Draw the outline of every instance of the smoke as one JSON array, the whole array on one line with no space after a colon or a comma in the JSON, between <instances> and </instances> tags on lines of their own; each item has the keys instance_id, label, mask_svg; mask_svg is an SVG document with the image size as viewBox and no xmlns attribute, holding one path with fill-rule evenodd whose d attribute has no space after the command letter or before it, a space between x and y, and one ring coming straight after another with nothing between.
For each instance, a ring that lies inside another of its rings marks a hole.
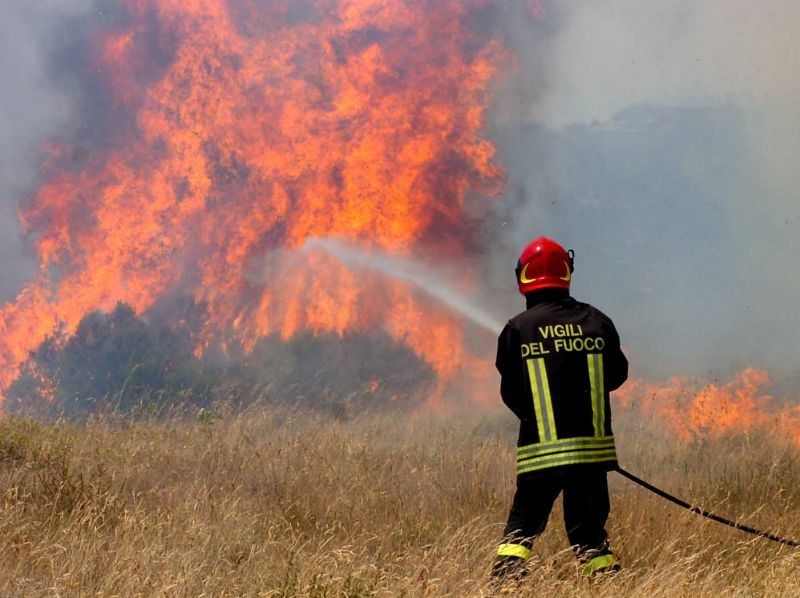
<instances>
[{"instance_id":1,"label":"smoke","mask_svg":"<svg viewBox=\"0 0 800 598\"><path fill-rule=\"evenodd\" d=\"M558 13L559 29L548 36L548 84L529 98L515 97L517 119L495 118L494 133L509 180L507 195L496 215L501 241L490 265L497 294L513 296L512 270L517 251L535 234L551 234L578 252L574 295L597 304L615 317L638 375L664 376L679 373L724 377L747 365L763 366L781 374L791 373L800 342L791 314L800 297L800 279L794 274L798 243L800 170L795 165L800 136L800 83L796 34L800 19L800 4L787 0L766 3L747 0L682 0L668 3L633 0L605 0L546 4L544 13ZM528 55L536 46L514 48L518 56Z\"/></svg>"},{"instance_id":2,"label":"smoke","mask_svg":"<svg viewBox=\"0 0 800 598\"><path fill-rule=\"evenodd\" d=\"M0 74L3 92L0 96L0 109L4 117L0 120L0 258L3 264L3 275L0 279L0 302L14 295L35 270L35 262L26 252L17 219L17 206L36 181L39 148L44 139L64 132L75 109L74 97L57 83L52 61L54 47L66 42L71 34L63 29L66 21L88 11L90 3L85 1L58 2L52 0L35 2L8 2L0 4Z\"/></svg>"}]
</instances>

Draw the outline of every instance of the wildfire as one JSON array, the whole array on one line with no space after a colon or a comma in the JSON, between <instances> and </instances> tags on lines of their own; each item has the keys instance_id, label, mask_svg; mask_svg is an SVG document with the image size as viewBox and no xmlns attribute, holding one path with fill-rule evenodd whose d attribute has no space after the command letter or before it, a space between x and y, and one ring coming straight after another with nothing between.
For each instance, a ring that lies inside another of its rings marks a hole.
<instances>
[{"instance_id":1,"label":"wildfire","mask_svg":"<svg viewBox=\"0 0 800 598\"><path fill-rule=\"evenodd\" d=\"M446 379L467 361L458 319L420 300L401 282L370 280L323 253L292 254L310 237L335 237L402 255L425 248L441 255L463 254L474 220L465 209L468 190L487 198L500 189L502 173L493 162L494 146L481 136L490 85L506 55L502 42L482 34L475 15L493 5L489 0L334 0L257 2L248 0L118 0L125 18L93 37L90 70L99 72L109 98L106 138L90 151L64 143L50 144L42 174L44 183L22 212L24 228L34 239L40 266L38 278L0 311L0 388L14 379L22 360L59 324L70 333L85 313L127 302L140 314L177 290L209 306L205 339L235 338L246 346L275 331L287 338L304 329L341 333L381 327L413 349Z\"/></svg>"},{"instance_id":2,"label":"wildfire","mask_svg":"<svg viewBox=\"0 0 800 598\"><path fill-rule=\"evenodd\" d=\"M107 126L100 139L51 142L46 147L40 187L20 213L39 260L39 276L0 310L0 394L13 381L26 358L56 327L71 333L85 314L125 302L140 314L174 294L187 295L208 308L205 327L197 341L198 354L210 343L235 341L248 350L263 336L277 334L287 339L303 331L344 334L380 328L407 345L433 368L440 380L458 384L475 397L475 381L494 381L491 361L469 349L461 321L442 306L423 300L406 282L351 268L327 252L300 250L311 237L335 237L360 246L400 256L421 253L460 257L467 255L484 200L502 189L502 172L494 162L494 146L482 134L491 83L509 57L501 39L488 35L480 20L503 3L490 0L117 0L120 18L92 35L86 75L98 79L106 101L98 117ZM800 441L800 410L780 409L764 389L769 381L765 373L749 369L722 386L677 377L661 387L633 380L617 394L621 404L657 419L681 437L766 427L780 430ZM543 18L539 1L523 0L530 18Z\"/></svg>"},{"instance_id":3,"label":"wildfire","mask_svg":"<svg viewBox=\"0 0 800 598\"><path fill-rule=\"evenodd\" d=\"M632 410L656 423L682 439L688 440L694 437L719 437L732 432L769 431L790 439L800 445L800 406L783 406L766 391L771 380L766 372L748 367L725 384L709 384L687 377L675 377L660 385L655 385L639 380L631 380L615 393L620 408Z\"/></svg>"}]
</instances>

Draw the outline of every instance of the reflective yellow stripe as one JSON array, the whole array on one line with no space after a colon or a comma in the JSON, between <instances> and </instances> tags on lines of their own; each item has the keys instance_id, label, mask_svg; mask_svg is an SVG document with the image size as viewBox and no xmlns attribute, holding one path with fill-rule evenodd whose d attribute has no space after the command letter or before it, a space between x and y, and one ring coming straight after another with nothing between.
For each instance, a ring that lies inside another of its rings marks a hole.
<instances>
[{"instance_id":1,"label":"reflective yellow stripe","mask_svg":"<svg viewBox=\"0 0 800 598\"><path fill-rule=\"evenodd\" d=\"M583 448L608 448L614 446L614 436L604 436L602 437L581 437L567 438L549 442L544 442L521 446L517 448L517 456L518 460L525 459L536 456Z\"/></svg>"},{"instance_id":2,"label":"reflective yellow stripe","mask_svg":"<svg viewBox=\"0 0 800 598\"><path fill-rule=\"evenodd\" d=\"M590 383L594 432L597 437L605 435L605 395L603 365L603 354L588 354L587 356L589 379Z\"/></svg>"},{"instance_id":3,"label":"reflective yellow stripe","mask_svg":"<svg viewBox=\"0 0 800 598\"><path fill-rule=\"evenodd\" d=\"M524 546L517 544L500 544L498 548L498 556L509 556L518 557L524 559L528 559L532 556L532 551Z\"/></svg>"},{"instance_id":4,"label":"reflective yellow stripe","mask_svg":"<svg viewBox=\"0 0 800 598\"><path fill-rule=\"evenodd\" d=\"M543 408L537 382L537 374L533 358L526 360L526 362L533 401L539 439L542 440L546 438L545 425L545 421L543 415Z\"/></svg>"},{"instance_id":5,"label":"reflective yellow stripe","mask_svg":"<svg viewBox=\"0 0 800 598\"><path fill-rule=\"evenodd\" d=\"M568 452L555 455L549 455L530 459L518 462L517 467L517 474L521 474L544 469L568 465L607 462L613 462L617 460L615 448L609 448L605 449L596 449Z\"/></svg>"},{"instance_id":6,"label":"reflective yellow stripe","mask_svg":"<svg viewBox=\"0 0 800 598\"><path fill-rule=\"evenodd\" d=\"M589 575L603 569L609 568L618 563L617 559L611 554L607 554L605 555L597 556L587 561L582 571L584 575Z\"/></svg>"},{"instance_id":7,"label":"reflective yellow stripe","mask_svg":"<svg viewBox=\"0 0 800 598\"><path fill-rule=\"evenodd\" d=\"M538 433L540 441L554 441L557 437L548 378L543 357L526 360L536 419Z\"/></svg>"},{"instance_id":8,"label":"reflective yellow stripe","mask_svg":"<svg viewBox=\"0 0 800 598\"><path fill-rule=\"evenodd\" d=\"M546 439L548 441L553 441L558 438L555 423L550 388L544 359L538 359L538 367L545 397L545 403L547 407L546 411L548 420L549 427L551 431L551 437Z\"/></svg>"}]
</instances>

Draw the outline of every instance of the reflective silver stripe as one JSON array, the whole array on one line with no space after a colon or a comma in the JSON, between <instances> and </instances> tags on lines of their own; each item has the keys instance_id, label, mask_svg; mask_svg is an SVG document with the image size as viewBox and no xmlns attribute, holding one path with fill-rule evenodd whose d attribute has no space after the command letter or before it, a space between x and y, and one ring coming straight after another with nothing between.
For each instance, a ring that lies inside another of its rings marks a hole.
<instances>
[{"instance_id":1,"label":"reflective silver stripe","mask_svg":"<svg viewBox=\"0 0 800 598\"><path fill-rule=\"evenodd\" d=\"M539 439L546 442L554 441L557 437L548 378L543 357L526 360L527 368L532 395Z\"/></svg>"},{"instance_id":2,"label":"reflective silver stripe","mask_svg":"<svg viewBox=\"0 0 800 598\"><path fill-rule=\"evenodd\" d=\"M594 432L596 437L602 437L605 433L605 395L603 365L603 354L587 354L589 380L590 384Z\"/></svg>"},{"instance_id":3,"label":"reflective silver stripe","mask_svg":"<svg viewBox=\"0 0 800 598\"><path fill-rule=\"evenodd\" d=\"M597 449L587 449L567 451L560 453L540 456L518 461L517 466L518 468L537 463L551 463L567 459L579 459L583 457L590 458L600 455L616 455L615 447L606 447Z\"/></svg>"},{"instance_id":4,"label":"reflective silver stripe","mask_svg":"<svg viewBox=\"0 0 800 598\"><path fill-rule=\"evenodd\" d=\"M517 452L517 456L518 460L527 459L533 457L579 449L594 448L596 449L614 447L614 436L606 436L604 437L581 437L569 438L548 442L539 443L518 447Z\"/></svg>"},{"instance_id":5,"label":"reflective silver stripe","mask_svg":"<svg viewBox=\"0 0 800 598\"><path fill-rule=\"evenodd\" d=\"M605 436L603 437L579 437L562 439L551 442L539 443L519 447L517 451L517 473L520 474L553 467L584 463L615 462L616 458L614 436Z\"/></svg>"},{"instance_id":6,"label":"reflective silver stripe","mask_svg":"<svg viewBox=\"0 0 800 598\"><path fill-rule=\"evenodd\" d=\"M562 454L539 457L520 462L517 464L517 474L521 474L544 469L568 465L607 462L613 462L617 461L616 452L614 448L578 451L567 452Z\"/></svg>"},{"instance_id":7,"label":"reflective silver stripe","mask_svg":"<svg viewBox=\"0 0 800 598\"><path fill-rule=\"evenodd\" d=\"M575 465L581 465L607 463L616 463L617 459L613 453L608 455L599 455L595 456L570 459L564 459L557 461L536 463L518 467L516 473L518 475L560 467L565 467Z\"/></svg>"}]
</instances>

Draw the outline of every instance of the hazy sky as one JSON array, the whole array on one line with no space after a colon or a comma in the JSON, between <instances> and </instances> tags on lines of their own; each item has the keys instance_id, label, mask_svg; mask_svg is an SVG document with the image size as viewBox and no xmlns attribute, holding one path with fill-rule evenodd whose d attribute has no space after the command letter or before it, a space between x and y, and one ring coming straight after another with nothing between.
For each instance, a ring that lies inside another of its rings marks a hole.
<instances>
[{"instance_id":1,"label":"hazy sky","mask_svg":"<svg viewBox=\"0 0 800 598\"><path fill-rule=\"evenodd\" d=\"M779 376L799 370L800 328L793 315L800 298L800 277L797 269L800 173L796 164L800 142L800 77L798 39L800 3L790 0L670 0L587 0L556 5L558 26L541 47L548 55L546 84L527 103L515 98L514 106L524 105L524 114L501 111L498 140L510 181L509 194L519 194L518 208L505 211L510 240L500 255L507 265L526 238L541 232L556 235L579 251L574 294L598 304L616 318L639 372L655 375L686 373L726 376L732 370L749 364L772 368ZM512 280L502 279L498 294L512 293ZM526 131L519 121L533 123Z\"/></svg>"},{"instance_id":2,"label":"hazy sky","mask_svg":"<svg viewBox=\"0 0 800 598\"><path fill-rule=\"evenodd\" d=\"M633 103L654 103L672 105L701 104L712 105L733 101L752 106L772 102L783 103L798 99L800 84L797 68L797 27L800 22L800 4L792 0L671 0L667 2L655 0L585 0L574 3L557 36L553 56L557 77L540 102L532 108L530 117L555 125L579 121L605 120Z\"/></svg>"}]
</instances>

